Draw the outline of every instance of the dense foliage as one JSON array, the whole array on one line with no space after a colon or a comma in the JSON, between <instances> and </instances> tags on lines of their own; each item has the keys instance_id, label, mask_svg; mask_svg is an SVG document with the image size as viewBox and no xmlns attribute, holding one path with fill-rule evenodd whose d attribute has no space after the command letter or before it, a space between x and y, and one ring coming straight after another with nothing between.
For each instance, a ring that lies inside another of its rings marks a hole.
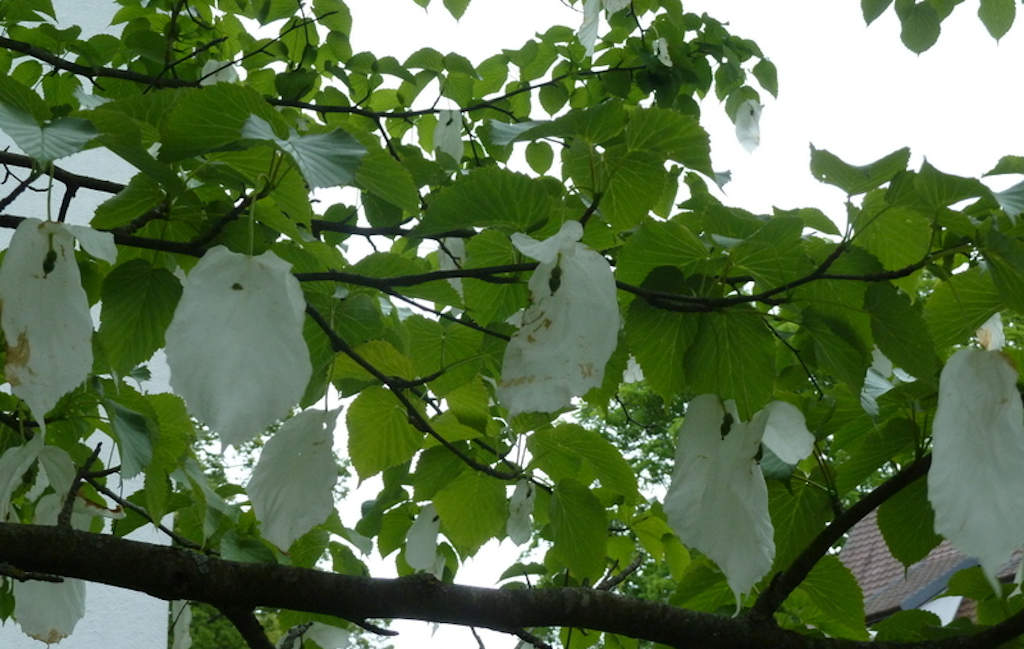
<instances>
[{"instance_id":1,"label":"dense foliage","mask_svg":"<svg viewBox=\"0 0 1024 649\"><path fill-rule=\"evenodd\" d=\"M581 0L582 25L539 27L537 38L479 62L426 47L404 60L351 50L352 21L344 0L120 0L111 33L84 37L44 0L0 1L0 127L22 152L6 151L0 225L15 230L0 267L6 391L0 398L0 618L13 617L28 634L55 641L73 630L89 580L213 606L196 616L231 620L249 645L343 643L341 628L383 633L379 620L410 618L494 628L536 645L631 647L641 640L676 646L850 647L869 640L860 589L831 549L874 508L892 554L909 566L946 537L980 562L991 582L956 581L953 586L989 601L983 617L949 631L926 614L894 615L874 641L916 641L920 647L991 647L1024 633L1023 597L993 575L1024 538L1019 495L1024 488L1024 415L1015 385L1021 352L993 315L1024 312L1024 183L1001 192L926 164L911 170L906 148L859 167L825 150L812 150L811 174L849 195L845 215L800 208L758 215L720 202L699 100L715 95L748 148L757 147L760 105L778 92L776 68L758 46L709 16L687 13L679 0ZM957 0L862 1L868 23L894 4L906 46L919 53L932 45ZM508 568L501 589L457 586L459 565L489 540L508 536L537 558ZM351 529L334 512L341 466L384 485ZM60 159L98 148L132 165L128 181L66 171ZM251 472L204 471L210 437L259 453ZM1014 22L1015 0L980 0L980 18L996 39ZM154 352L165 352L172 391L141 390ZM363 561L372 546L395 561L402 578L373 580ZM122 538L170 515L169 548ZM99 430L116 443L121 463L107 467L92 435ZM18 214L19 197L30 188L46 194L46 210ZM75 212L78 191L108 195L93 215ZM1024 157L1006 156L989 174L1024 174ZM142 485L127 497L108 487L117 475ZM347 449L335 456L333 432L347 429ZM470 0L443 0L457 18Z\"/></svg>"}]
</instances>

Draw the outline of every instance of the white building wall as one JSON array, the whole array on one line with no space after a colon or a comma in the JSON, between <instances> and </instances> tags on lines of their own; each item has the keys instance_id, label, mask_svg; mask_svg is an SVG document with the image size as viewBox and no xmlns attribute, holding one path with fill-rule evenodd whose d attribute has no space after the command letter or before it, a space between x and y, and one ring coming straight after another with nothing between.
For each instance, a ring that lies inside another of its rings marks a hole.
<instances>
[{"instance_id":1,"label":"white building wall","mask_svg":"<svg viewBox=\"0 0 1024 649\"><path fill-rule=\"evenodd\" d=\"M55 645L56 649L162 649L166 648L168 607L166 602L141 594L98 584L87 584L86 613L70 637ZM105 31L113 31L109 21L118 7L112 0L53 0L61 28L77 24L83 28L83 38ZM58 165L73 172L126 183L135 171L127 164L106 151L88 151L58 161ZM82 189L73 200L67 222L88 224L96 206L110 196ZM0 649L41 649L45 644L24 635L14 620L9 620L0 629ZM27 191L5 211L10 214L45 218L45 197ZM166 544L168 540L150 527L139 529L127 537L135 540ZM53 207L59 206L64 187L54 182ZM142 487L141 481L130 481L124 485L123 493L127 495ZM10 146L12 151L20 151L0 132L0 148ZM5 247L13 231L0 231L0 247ZM113 444L108 440L104 445L104 458Z\"/></svg>"}]
</instances>

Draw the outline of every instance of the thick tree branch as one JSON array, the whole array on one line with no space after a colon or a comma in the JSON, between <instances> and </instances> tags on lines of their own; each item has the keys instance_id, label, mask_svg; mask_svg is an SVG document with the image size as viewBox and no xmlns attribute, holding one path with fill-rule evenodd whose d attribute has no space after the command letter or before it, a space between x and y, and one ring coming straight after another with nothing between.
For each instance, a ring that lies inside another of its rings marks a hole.
<instances>
[{"instance_id":1,"label":"thick tree branch","mask_svg":"<svg viewBox=\"0 0 1024 649\"><path fill-rule=\"evenodd\" d=\"M990 648L1024 633L1024 611L977 634L916 643L876 643L806 636L777 627L769 621L751 617L730 618L584 588L522 589L491 589L444 583L423 574L396 579L377 579L329 573L275 564L246 564L207 557L183 549L161 546L52 526L0 523L0 559L24 570L62 575L139 591L164 600L183 599L206 602L223 609L252 610L258 607L281 608L333 615L350 620L405 618L488 628L516 634L523 628L561 626L604 631L679 647L710 649L973 649Z\"/></svg>"},{"instance_id":2,"label":"thick tree branch","mask_svg":"<svg viewBox=\"0 0 1024 649\"><path fill-rule=\"evenodd\" d=\"M803 581L817 563L840 538L858 522L887 500L906 487L926 475L931 463L931 454L921 457L863 497L856 503L836 517L823 531L818 534L785 571L777 574L766 590L762 592L748 614L752 617L768 620L793 590Z\"/></svg>"}]
</instances>

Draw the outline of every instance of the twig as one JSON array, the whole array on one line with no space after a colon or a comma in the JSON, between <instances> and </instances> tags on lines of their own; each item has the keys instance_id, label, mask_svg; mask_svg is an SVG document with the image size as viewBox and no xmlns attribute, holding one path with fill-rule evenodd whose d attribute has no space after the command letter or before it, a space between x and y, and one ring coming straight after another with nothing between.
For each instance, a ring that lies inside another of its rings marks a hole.
<instances>
[{"instance_id":1,"label":"twig","mask_svg":"<svg viewBox=\"0 0 1024 649\"><path fill-rule=\"evenodd\" d=\"M781 333L769 324L766 318L761 318L765 325L778 340L793 354L800 364L818 395L819 400L824 399L825 395L816 377L813 372L806 363L799 351L782 336Z\"/></svg>"},{"instance_id":2,"label":"twig","mask_svg":"<svg viewBox=\"0 0 1024 649\"><path fill-rule=\"evenodd\" d=\"M306 622L308 623L299 624L291 627L283 638L278 642L278 649L291 649L295 642L303 636L312 626L313 622Z\"/></svg>"},{"instance_id":3,"label":"twig","mask_svg":"<svg viewBox=\"0 0 1024 649\"><path fill-rule=\"evenodd\" d=\"M307 305L306 311L328 337L334 350L345 354L388 388L405 409L412 425L417 429L433 438L473 469L502 480L512 480L521 477L522 471L504 472L476 460L436 431L408 398L402 389L394 387L394 380L383 374L371 363L364 358L336 333L330 325L314 307Z\"/></svg>"},{"instance_id":4,"label":"twig","mask_svg":"<svg viewBox=\"0 0 1024 649\"><path fill-rule=\"evenodd\" d=\"M551 645L546 642L537 636L523 629L512 632L518 637L525 642L539 649L552 649Z\"/></svg>"},{"instance_id":5,"label":"twig","mask_svg":"<svg viewBox=\"0 0 1024 649\"><path fill-rule=\"evenodd\" d=\"M59 576L46 573L30 571L25 571L5 562L0 562L0 576L11 578L21 582L34 581L40 581L54 583L60 583L64 582L64 578Z\"/></svg>"},{"instance_id":6,"label":"twig","mask_svg":"<svg viewBox=\"0 0 1024 649\"><path fill-rule=\"evenodd\" d=\"M144 518L162 532L172 539L177 545L194 550L203 550L202 546L186 538L181 536L154 519L146 509L132 502L121 497L114 492L98 482L93 477L86 475L85 480L99 492L114 501L123 508L132 510Z\"/></svg>"},{"instance_id":7,"label":"twig","mask_svg":"<svg viewBox=\"0 0 1024 649\"><path fill-rule=\"evenodd\" d=\"M639 554L633 558L631 563L618 573L612 576L607 577L594 586L596 590L612 590L637 571L642 564L643 556Z\"/></svg>"},{"instance_id":8,"label":"twig","mask_svg":"<svg viewBox=\"0 0 1024 649\"><path fill-rule=\"evenodd\" d=\"M486 649L485 644L484 644L475 627L470 626L469 629L476 641L479 649Z\"/></svg>"},{"instance_id":9,"label":"twig","mask_svg":"<svg viewBox=\"0 0 1024 649\"><path fill-rule=\"evenodd\" d=\"M238 608L230 606L216 607L230 620L251 649L275 649L273 645L268 638L265 631L252 610L247 608Z\"/></svg>"},{"instance_id":10,"label":"twig","mask_svg":"<svg viewBox=\"0 0 1024 649\"><path fill-rule=\"evenodd\" d=\"M86 480L92 465L97 459L102 448L102 443L98 443L91 454L82 465L78 469L66 496L59 514L57 524L61 527L70 527L73 509L78 490L83 480Z\"/></svg>"},{"instance_id":11,"label":"twig","mask_svg":"<svg viewBox=\"0 0 1024 649\"><path fill-rule=\"evenodd\" d=\"M838 516L814 538L788 568L776 575L769 585L760 595L754 605L747 613L747 617L770 619L772 615L789 595L807 576L814 566L847 531L885 501L926 474L931 464L931 454L922 457L880 485Z\"/></svg>"}]
</instances>

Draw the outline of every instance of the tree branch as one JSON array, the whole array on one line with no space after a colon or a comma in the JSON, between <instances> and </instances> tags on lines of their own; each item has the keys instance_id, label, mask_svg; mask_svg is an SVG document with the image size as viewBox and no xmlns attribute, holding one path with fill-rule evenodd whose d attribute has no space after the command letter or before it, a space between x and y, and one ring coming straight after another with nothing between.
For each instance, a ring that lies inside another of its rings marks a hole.
<instances>
[{"instance_id":1,"label":"tree branch","mask_svg":"<svg viewBox=\"0 0 1024 649\"><path fill-rule=\"evenodd\" d=\"M991 648L1024 633L1024 611L976 634L912 643L876 643L807 636L779 628L769 621L752 617L729 618L585 588L520 589L491 589L450 584L419 575L393 579L378 579L330 573L276 564L241 563L208 557L185 550L52 526L0 523L0 559L27 570L98 582L142 592L164 600L185 599L210 603L220 609L252 610L258 607L283 608L337 616L351 620L403 618L481 627L517 634L524 628L562 626L603 631L679 647L710 649L973 649Z\"/></svg>"},{"instance_id":2,"label":"tree branch","mask_svg":"<svg viewBox=\"0 0 1024 649\"><path fill-rule=\"evenodd\" d=\"M273 644L268 639L262 626L250 608L226 606L218 608L233 624L251 649L275 649Z\"/></svg>"},{"instance_id":3,"label":"tree branch","mask_svg":"<svg viewBox=\"0 0 1024 649\"><path fill-rule=\"evenodd\" d=\"M820 558L848 531L858 522L891 497L926 474L931 464L931 454L920 458L880 485L838 516L821 532L817 535L785 571L777 574L766 590L761 593L747 616L769 620L772 615L789 595L806 577Z\"/></svg>"}]
</instances>

